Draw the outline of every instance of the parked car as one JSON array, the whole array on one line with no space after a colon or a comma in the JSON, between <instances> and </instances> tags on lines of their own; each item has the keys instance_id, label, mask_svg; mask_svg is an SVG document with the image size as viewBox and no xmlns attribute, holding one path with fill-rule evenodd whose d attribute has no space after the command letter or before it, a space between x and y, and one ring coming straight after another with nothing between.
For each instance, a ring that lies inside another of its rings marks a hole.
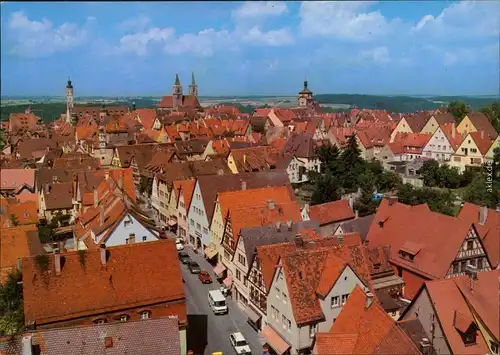
<instances>
[{"instance_id":1,"label":"parked car","mask_svg":"<svg viewBox=\"0 0 500 355\"><path fill-rule=\"evenodd\" d=\"M202 283L204 284L208 284L212 283L212 279L210 275L207 271L203 270L201 270L199 274L199 278Z\"/></svg>"},{"instance_id":2,"label":"parked car","mask_svg":"<svg viewBox=\"0 0 500 355\"><path fill-rule=\"evenodd\" d=\"M179 252L178 254L179 260L180 260L182 264L189 264L190 260L191 261L190 257L187 253L183 252Z\"/></svg>"},{"instance_id":3,"label":"parked car","mask_svg":"<svg viewBox=\"0 0 500 355\"><path fill-rule=\"evenodd\" d=\"M199 274L201 270L199 264L195 262L191 261L189 264L188 268L192 274Z\"/></svg>"},{"instance_id":4,"label":"parked car","mask_svg":"<svg viewBox=\"0 0 500 355\"><path fill-rule=\"evenodd\" d=\"M184 250L184 245L181 243L177 243L176 241L176 247L177 251L180 251Z\"/></svg>"},{"instance_id":5,"label":"parked car","mask_svg":"<svg viewBox=\"0 0 500 355\"><path fill-rule=\"evenodd\" d=\"M230 340L231 344L238 355L251 355L251 350L246 340L241 332L238 332L230 334Z\"/></svg>"}]
</instances>

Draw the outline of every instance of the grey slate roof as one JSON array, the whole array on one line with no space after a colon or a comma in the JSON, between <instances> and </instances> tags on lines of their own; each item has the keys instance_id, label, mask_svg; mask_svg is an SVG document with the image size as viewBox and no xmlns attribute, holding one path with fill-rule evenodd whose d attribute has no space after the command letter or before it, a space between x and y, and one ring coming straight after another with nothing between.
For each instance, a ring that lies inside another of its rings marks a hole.
<instances>
[{"instance_id":1,"label":"grey slate roof","mask_svg":"<svg viewBox=\"0 0 500 355\"><path fill-rule=\"evenodd\" d=\"M240 236L244 244L246 256L249 265L253 264L253 261L257 247L267 245L276 244L293 241L296 234L302 230L307 229L315 229L319 234L319 223L316 221L311 220L294 223L292 223L290 230L286 224L280 226L279 232L276 225L241 229Z\"/></svg>"},{"instance_id":2,"label":"grey slate roof","mask_svg":"<svg viewBox=\"0 0 500 355\"><path fill-rule=\"evenodd\" d=\"M355 232L359 233L362 241L365 241L371 225L371 223L375 215L376 214L372 214L367 216L361 217L343 222L340 223L335 226L335 230L340 225L344 233L351 233Z\"/></svg>"},{"instance_id":3,"label":"grey slate roof","mask_svg":"<svg viewBox=\"0 0 500 355\"><path fill-rule=\"evenodd\" d=\"M88 354L101 355L121 355L125 354L144 355L158 354L167 355L181 355L180 337L177 317L166 317L162 318L137 321L108 323L99 325L57 328L24 333L24 337L32 335L33 354L48 355L63 355L67 354L78 355ZM20 336L8 342L0 342L0 351L4 350L7 355L21 354L22 340ZM106 348L106 340L110 346Z\"/></svg>"}]
</instances>

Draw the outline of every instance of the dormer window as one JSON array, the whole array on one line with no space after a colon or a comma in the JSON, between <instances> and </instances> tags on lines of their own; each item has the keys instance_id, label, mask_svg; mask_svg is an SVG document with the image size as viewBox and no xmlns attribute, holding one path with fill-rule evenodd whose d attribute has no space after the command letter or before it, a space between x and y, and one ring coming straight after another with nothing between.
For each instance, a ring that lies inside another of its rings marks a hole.
<instances>
[{"instance_id":1,"label":"dormer window","mask_svg":"<svg viewBox=\"0 0 500 355\"><path fill-rule=\"evenodd\" d=\"M104 324L105 324L106 320L105 322L105 319L101 319L103 318L94 320L94 322L93 323L97 325Z\"/></svg>"},{"instance_id":2,"label":"dormer window","mask_svg":"<svg viewBox=\"0 0 500 355\"><path fill-rule=\"evenodd\" d=\"M453 325L456 330L461 337L464 344L467 345L471 345L476 344L477 331L477 327L472 318L470 314L464 314L460 312L455 311L454 314Z\"/></svg>"},{"instance_id":3,"label":"dormer window","mask_svg":"<svg viewBox=\"0 0 500 355\"><path fill-rule=\"evenodd\" d=\"M120 322L127 322L129 318L129 316L127 315L121 315L120 318Z\"/></svg>"},{"instance_id":4,"label":"dormer window","mask_svg":"<svg viewBox=\"0 0 500 355\"><path fill-rule=\"evenodd\" d=\"M151 312L149 311L142 311L140 314L141 321L142 320L146 320L150 318L151 314Z\"/></svg>"}]
</instances>

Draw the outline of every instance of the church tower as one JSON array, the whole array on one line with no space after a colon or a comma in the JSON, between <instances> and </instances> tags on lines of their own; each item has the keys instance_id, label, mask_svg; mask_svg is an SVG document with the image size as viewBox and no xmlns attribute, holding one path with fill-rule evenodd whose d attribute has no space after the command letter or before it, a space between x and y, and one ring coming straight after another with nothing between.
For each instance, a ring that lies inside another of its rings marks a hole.
<instances>
[{"instance_id":1,"label":"church tower","mask_svg":"<svg viewBox=\"0 0 500 355\"><path fill-rule=\"evenodd\" d=\"M70 79L69 77L67 82L66 89L66 102L67 106L66 113L66 122L71 123L72 123L72 119L74 104L73 87Z\"/></svg>"},{"instance_id":2,"label":"church tower","mask_svg":"<svg viewBox=\"0 0 500 355\"><path fill-rule=\"evenodd\" d=\"M298 106L301 107L306 107L310 106L314 103L313 98L313 93L308 88L308 82L309 81L305 80L303 89L299 92L298 101Z\"/></svg>"},{"instance_id":3,"label":"church tower","mask_svg":"<svg viewBox=\"0 0 500 355\"><path fill-rule=\"evenodd\" d=\"M173 86L172 101L173 107L176 108L182 105L183 90L178 74L176 74L175 82Z\"/></svg>"},{"instance_id":4,"label":"church tower","mask_svg":"<svg viewBox=\"0 0 500 355\"><path fill-rule=\"evenodd\" d=\"M195 78L194 71L192 74L192 81L190 86L189 84L189 95L191 95L197 97L198 95L198 87L196 83Z\"/></svg>"}]
</instances>

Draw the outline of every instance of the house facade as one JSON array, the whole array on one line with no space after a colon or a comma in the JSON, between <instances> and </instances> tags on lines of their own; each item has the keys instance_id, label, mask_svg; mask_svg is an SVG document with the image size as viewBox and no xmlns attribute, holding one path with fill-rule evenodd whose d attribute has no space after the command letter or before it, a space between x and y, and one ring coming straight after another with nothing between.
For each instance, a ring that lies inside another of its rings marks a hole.
<instances>
[{"instance_id":1,"label":"house facade","mask_svg":"<svg viewBox=\"0 0 500 355\"><path fill-rule=\"evenodd\" d=\"M483 165L484 161L484 154L481 150L481 140L484 140L484 132L482 138L480 133L475 135L476 131L472 133L468 133L451 158L450 165L458 168L462 174L466 169L470 168L474 169L479 169Z\"/></svg>"},{"instance_id":2,"label":"house facade","mask_svg":"<svg viewBox=\"0 0 500 355\"><path fill-rule=\"evenodd\" d=\"M423 149L423 155L425 158L432 159L443 162L450 161L451 157L455 152L454 148L443 131L442 127L438 127L433 133L431 138L426 144Z\"/></svg>"},{"instance_id":3,"label":"house facade","mask_svg":"<svg viewBox=\"0 0 500 355\"><path fill-rule=\"evenodd\" d=\"M311 352L316 333L328 331L341 311L350 294L357 285L364 290L369 290L349 265L345 264L335 271L340 275L336 280L325 281L321 280L305 280L303 263L307 260L314 262L316 258L321 252L310 251L311 255L302 255L303 261L296 265L298 269L291 270L292 260L297 258L297 254L284 256L280 261L274 275L271 288L268 295L267 306L267 326L283 340L290 345L289 352L295 354L302 354ZM317 298L315 307L305 301L311 297ZM303 290L299 291L302 287L298 287L300 283L305 283Z\"/></svg>"}]
</instances>

